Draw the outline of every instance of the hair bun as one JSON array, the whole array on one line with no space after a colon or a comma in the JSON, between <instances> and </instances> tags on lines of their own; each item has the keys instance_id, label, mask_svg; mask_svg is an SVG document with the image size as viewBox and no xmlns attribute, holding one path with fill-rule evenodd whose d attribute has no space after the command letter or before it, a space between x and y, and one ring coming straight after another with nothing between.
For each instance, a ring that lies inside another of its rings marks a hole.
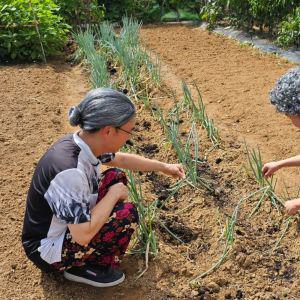
<instances>
[{"instance_id":1,"label":"hair bun","mask_svg":"<svg viewBox=\"0 0 300 300\"><path fill-rule=\"evenodd\" d=\"M82 124L82 117L80 109L76 106L74 106L70 108L69 113L69 121L72 127L73 126L77 126Z\"/></svg>"}]
</instances>

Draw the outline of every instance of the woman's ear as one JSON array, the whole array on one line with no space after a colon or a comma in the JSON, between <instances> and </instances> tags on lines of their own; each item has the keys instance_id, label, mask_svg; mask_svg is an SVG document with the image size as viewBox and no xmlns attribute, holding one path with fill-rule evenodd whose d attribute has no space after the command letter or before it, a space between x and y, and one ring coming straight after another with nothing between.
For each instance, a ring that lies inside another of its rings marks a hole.
<instances>
[{"instance_id":1,"label":"woman's ear","mask_svg":"<svg viewBox=\"0 0 300 300\"><path fill-rule=\"evenodd\" d=\"M100 134L105 137L108 136L110 136L113 132L114 128L111 126L106 126L101 129L100 130Z\"/></svg>"}]
</instances>

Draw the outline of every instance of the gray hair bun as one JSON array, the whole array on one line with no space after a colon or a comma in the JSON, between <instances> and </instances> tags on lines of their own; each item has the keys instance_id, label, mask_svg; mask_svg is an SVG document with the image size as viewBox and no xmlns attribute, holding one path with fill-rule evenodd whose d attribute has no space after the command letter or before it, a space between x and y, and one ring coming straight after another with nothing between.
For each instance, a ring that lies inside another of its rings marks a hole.
<instances>
[{"instance_id":1,"label":"gray hair bun","mask_svg":"<svg viewBox=\"0 0 300 300\"><path fill-rule=\"evenodd\" d=\"M284 113L291 115L300 115L300 67L296 67L291 69L285 74L281 77L279 79L276 83L275 87L270 91L269 95L271 104L275 105L278 111Z\"/></svg>"},{"instance_id":2,"label":"gray hair bun","mask_svg":"<svg viewBox=\"0 0 300 300\"><path fill-rule=\"evenodd\" d=\"M119 127L128 122L135 114L135 108L132 102L126 95L111 88L98 88L90 91L78 105L71 108L69 112L69 120L71 125L75 126L79 125L81 129L91 132L96 131L106 126Z\"/></svg>"},{"instance_id":3,"label":"gray hair bun","mask_svg":"<svg viewBox=\"0 0 300 300\"><path fill-rule=\"evenodd\" d=\"M80 109L76 106L74 106L70 108L69 113L69 121L72 127L73 126L77 126L81 124L82 122L82 118Z\"/></svg>"}]
</instances>

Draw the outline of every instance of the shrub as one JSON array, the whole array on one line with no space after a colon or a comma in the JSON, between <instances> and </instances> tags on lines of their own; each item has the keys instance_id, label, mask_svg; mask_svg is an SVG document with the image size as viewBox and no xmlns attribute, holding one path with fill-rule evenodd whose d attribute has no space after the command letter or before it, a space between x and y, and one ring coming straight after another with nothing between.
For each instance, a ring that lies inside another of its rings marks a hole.
<instances>
[{"instance_id":1,"label":"shrub","mask_svg":"<svg viewBox=\"0 0 300 300\"><path fill-rule=\"evenodd\" d=\"M198 20L198 14L202 6L202 2L199 0L130 0L99 0L98 2L105 5L106 11L106 15L107 19L119 21L124 15L133 16L139 20L143 20L143 22L163 21L192 20Z\"/></svg>"},{"instance_id":2,"label":"shrub","mask_svg":"<svg viewBox=\"0 0 300 300\"><path fill-rule=\"evenodd\" d=\"M288 17L280 24L279 29L279 35L277 39L277 43L280 45L285 47L295 45L299 47L300 47L300 7L298 7L293 14L288 15Z\"/></svg>"},{"instance_id":3,"label":"shrub","mask_svg":"<svg viewBox=\"0 0 300 300\"><path fill-rule=\"evenodd\" d=\"M297 1L293 0L288 1L284 0L249 0L250 4L250 9L254 18L258 23L258 25L262 28L264 25L268 27L270 32L276 27L283 18L297 6Z\"/></svg>"},{"instance_id":4,"label":"shrub","mask_svg":"<svg viewBox=\"0 0 300 300\"><path fill-rule=\"evenodd\" d=\"M249 0L239 1L241 0L228 0L226 4L226 15L227 15L230 22L239 27L245 27L248 29L252 28L253 17L250 11L250 5Z\"/></svg>"},{"instance_id":5,"label":"shrub","mask_svg":"<svg viewBox=\"0 0 300 300\"><path fill-rule=\"evenodd\" d=\"M60 15L64 17L65 21L69 24L74 25L97 23L101 22L104 18L105 14L105 9L104 5L99 5L97 0L67 0L69 1L61 0L55 0L56 4L60 7Z\"/></svg>"},{"instance_id":6,"label":"shrub","mask_svg":"<svg viewBox=\"0 0 300 300\"><path fill-rule=\"evenodd\" d=\"M212 29L216 24L218 20L220 20L223 16L223 11L224 13L223 6L223 1L217 1L219 0L215 1L212 1L203 6L201 10L200 16L202 20L208 22L209 24L209 29Z\"/></svg>"},{"instance_id":7,"label":"shrub","mask_svg":"<svg viewBox=\"0 0 300 300\"><path fill-rule=\"evenodd\" d=\"M46 56L50 56L56 54L63 46L67 39L67 34L69 26L62 22L62 17L56 14L59 10L57 5L51 0L45 0L41 1L37 0L0 0L0 59L7 59L34 60L43 58L42 47ZM37 22L35 24L35 17Z\"/></svg>"},{"instance_id":8,"label":"shrub","mask_svg":"<svg viewBox=\"0 0 300 300\"><path fill-rule=\"evenodd\" d=\"M156 0L99 0L98 2L104 5L106 9L106 18L113 21L120 21L123 15L134 16L138 19L147 22L159 20L161 13L160 1Z\"/></svg>"}]
</instances>

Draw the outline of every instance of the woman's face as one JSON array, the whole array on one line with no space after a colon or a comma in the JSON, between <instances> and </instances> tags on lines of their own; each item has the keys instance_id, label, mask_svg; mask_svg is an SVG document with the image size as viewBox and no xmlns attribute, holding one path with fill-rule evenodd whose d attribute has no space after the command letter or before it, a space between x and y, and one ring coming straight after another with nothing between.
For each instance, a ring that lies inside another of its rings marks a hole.
<instances>
[{"instance_id":1,"label":"woman's face","mask_svg":"<svg viewBox=\"0 0 300 300\"><path fill-rule=\"evenodd\" d=\"M131 139L132 135L132 131L134 127L136 122L136 118L134 117L131 119L125 124L117 128L113 128L112 133L111 139L111 143L112 151L110 152L115 152L119 151L126 142L127 141Z\"/></svg>"},{"instance_id":2,"label":"woman's face","mask_svg":"<svg viewBox=\"0 0 300 300\"><path fill-rule=\"evenodd\" d=\"M287 115L288 118L292 121L293 125L297 127L298 128L300 128L300 115Z\"/></svg>"}]
</instances>

